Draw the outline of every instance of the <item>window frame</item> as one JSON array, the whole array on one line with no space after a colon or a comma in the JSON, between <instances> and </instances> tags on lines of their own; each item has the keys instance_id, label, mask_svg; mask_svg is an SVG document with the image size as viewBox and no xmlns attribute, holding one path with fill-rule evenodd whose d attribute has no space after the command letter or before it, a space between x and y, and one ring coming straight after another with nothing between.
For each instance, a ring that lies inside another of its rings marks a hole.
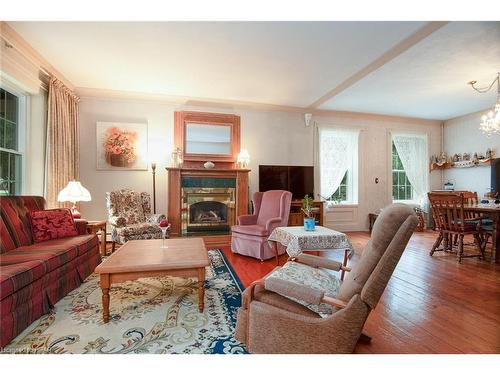
<instances>
[{"instance_id":1,"label":"window frame","mask_svg":"<svg viewBox=\"0 0 500 375\"><path fill-rule=\"evenodd\" d=\"M0 151L20 156L21 160L20 171L19 176L16 176L16 190L13 195L21 195L25 193L26 171L26 135L28 102L29 98L25 93L2 80L0 83L0 88L12 95L16 96L18 100L17 127L17 150L5 148L0 146Z\"/></svg>"},{"instance_id":2,"label":"window frame","mask_svg":"<svg viewBox=\"0 0 500 375\"><path fill-rule=\"evenodd\" d=\"M388 152L386 153L387 159L387 164L388 171L387 176L387 180L389 184L386 192L388 201L395 203L403 203L411 205L421 205L421 202L419 200L415 200L415 193L413 189L412 195L413 199L411 200L394 200L392 193L393 180L392 171L392 150L393 138L396 136L404 136L421 138L425 140L426 144L426 148L427 154L425 158L427 161L431 152L431 145L430 138L431 140L431 135L429 131L416 131L396 129L387 129L387 146ZM427 182L427 192L430 188L430 175L428 172Z\"/></svg>"},{"instance_id":3,"label":"window frame","mask_svg":"<svg viewBox=\"0 0 500 375\"><path fill-rule=\"evenodd\" d=\"M317 156L318 163L317 186L320 186L321 176L321 171L320 154L319 156L320 148L319 146L321 134L321 128L327 128L331 130L348 131L357 132L357 141L352 160L352 165L346 170L347 178L346 184L347 186L347 200L341 201L337 204L335 200L331 200L331 198L338 190L338 189L329 197L321 197L327 204L327 210L332 208L334 206L347 206L354 207L359 205L359 195L360 179L359 172L361 160L359 156L359 152L361 139L361 135L363 128L357 127L350 127L330 125L322 125L318 126L316 143L318 151Z\"/></svg>"},{"instance_id":4,"label":"window frame","mask_svg":"<svg viewBox=\"0 0 500 375\"><path fill-rule=\"evenodd\" d=\"M402 164L398 153L391 136L391 176L394 176L395 171L398 175L398 182L395 186L394 182L394 178L391 179L391 196L393 202L398 202L403 203L414 202L415 191L409 180ZM406 188L408 185L412 191L410 191L411 197L410 199L394 199L393 189L396 185L398 187L403 186ZM402 169L394 169L393 157L395 152L401 164ZM405 178L408 182L408 184L399 184L399 178L402 172Z\"/></svg>"}]
</instances>

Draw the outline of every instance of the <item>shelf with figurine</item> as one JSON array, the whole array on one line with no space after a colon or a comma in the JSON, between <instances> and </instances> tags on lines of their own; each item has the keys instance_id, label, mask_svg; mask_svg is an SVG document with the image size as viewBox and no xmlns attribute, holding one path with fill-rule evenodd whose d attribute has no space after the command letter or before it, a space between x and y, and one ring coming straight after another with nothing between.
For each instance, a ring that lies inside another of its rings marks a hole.
<instances>
[{"instance_id":1,"label":"shelf with figurine","mask_svg":"<svg viewBox=\"0 0 500 375\"><path fill-rule=\"evenodd\" d=\"M491 160L495 158L495 152L489 147L485 155L476 152L472 156L470 153L456 154L448 158L445 152L441 152L441 154L437 156L432 156L430 164L430 171L438 169L461 168L466 168L482 166L487 166L491 165Z\"/></svg>"}]
</instances>

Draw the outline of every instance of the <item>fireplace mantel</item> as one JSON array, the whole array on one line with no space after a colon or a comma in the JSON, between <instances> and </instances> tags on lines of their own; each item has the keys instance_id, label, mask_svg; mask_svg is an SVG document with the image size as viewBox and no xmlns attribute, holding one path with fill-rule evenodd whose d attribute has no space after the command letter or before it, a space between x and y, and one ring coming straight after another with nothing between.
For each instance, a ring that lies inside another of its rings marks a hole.
<instances>
[{"instance_id":1,"label":"fireplace mantel","mask_svg":"<svg viewBox=\"0 0 500 375\"><path fill-rule=\"evenodd\" d=\"M182 236L181 226L182 204L182 177L215 178L234 178L236 182L236 216L248 214L248 205L249 201L248 190L248 177L249 169L243 169L229 168L225 169L221 168L208 169L202 168L179 168L167 167L168 183L168 219L171 224L171 236Z\"/></svg>"}]
</instances>

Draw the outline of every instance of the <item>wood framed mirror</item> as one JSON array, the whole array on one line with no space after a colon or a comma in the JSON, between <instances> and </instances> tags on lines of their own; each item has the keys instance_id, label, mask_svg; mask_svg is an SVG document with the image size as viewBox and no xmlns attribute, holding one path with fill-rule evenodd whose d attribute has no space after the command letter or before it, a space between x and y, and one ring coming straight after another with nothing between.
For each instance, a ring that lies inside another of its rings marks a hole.
<instances>
[{"instance_id":1,"label":"wood framed mirror","mask_svg":"<svg viewBox=\"0 0 500 375\"><path fill-rule=\"evenodd\" d=\"M187 111L182 111L174 113L174 145L182 150L183 158L184 162L202 162L209 161L227 163L235 163L240 149L240 117L235 115L229 114Z\"/></svg>"}]
</instances>

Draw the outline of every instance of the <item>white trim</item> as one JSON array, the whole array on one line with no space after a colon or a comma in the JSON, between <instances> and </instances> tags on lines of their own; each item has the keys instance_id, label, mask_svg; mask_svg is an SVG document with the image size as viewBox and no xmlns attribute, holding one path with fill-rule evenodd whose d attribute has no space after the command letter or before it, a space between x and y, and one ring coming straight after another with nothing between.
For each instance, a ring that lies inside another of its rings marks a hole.
<instances>
[{"instance_id":1,"label":"white trim","mask_svg":"<svg viewBox=\"0 0 500 375\"><path fill-rule=\"evenodd\" d=\"M426 141L427 149L427 153L426 158L428 162L430 159L431 151L430 142L431 136L429 131L424 132L416 130L400 130L387 128L387 135L388 145L387 161L388 169L387 167L388 174L387 178L388 184L388 202L397 202L411 204L416 204L420 206L420 204L413 200L393 200L392 193L393 182L392 177L392 140L394 135L414 137L418 137L423 139ZM427 169L428 178L427 179L427 191L430 191L431 178L429 170Z\"/></svg>"},{"instance_id":2,"label":"white trim","mask_svg":"<svg viewBox=\"0 0 500 375\"><path fill-rule=\"evenodd\" d=\"M29 96L23 91L17 88L11 83L3 79L0 83L1 88L18 98L18 108L17 131L17 146L18 150L6 149L0 146L0 150L21 156L21 177L20 175L21 183L19 194L23 195L26 191L26 185L27 171L26 173L27 164L26 159L28 127L28 112Z\"/></svg>"}]
</instances>

